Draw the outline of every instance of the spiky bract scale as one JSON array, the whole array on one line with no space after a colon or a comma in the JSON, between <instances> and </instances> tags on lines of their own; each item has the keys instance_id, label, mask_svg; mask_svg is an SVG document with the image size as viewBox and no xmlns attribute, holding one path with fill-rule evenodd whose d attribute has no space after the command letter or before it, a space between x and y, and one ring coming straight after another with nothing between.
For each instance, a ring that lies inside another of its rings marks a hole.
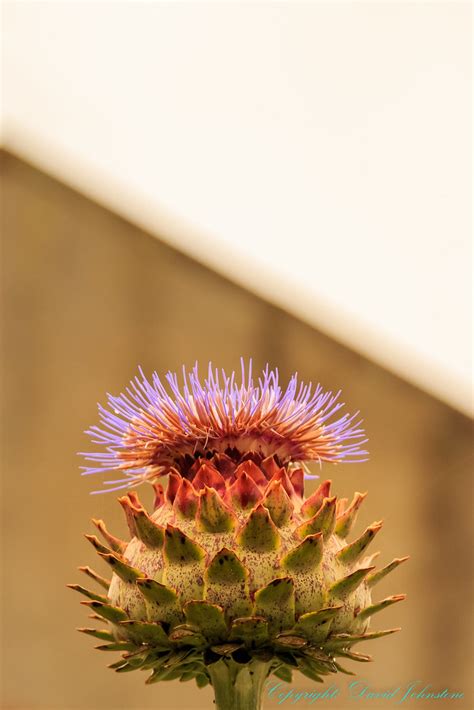
<instances>
[{"instance_id":1,"label":"spiky bract scale","mask_svg":"<svg viewBox=\"0 0 474 710\"><path fill-rule=\"evenodd\" d=\"M330 482L324 481L310 498L304 499L302 471L294 465L280 466L276 457L263 458L251 453L238 463L225 453L194 461L185 478L176 473L171 476L165 494L157 494L157 507L151 515L146 512L134 492L120 498L133 539L126 547L107 531L101 520L95 522L107 545L100 543L95 536L88 536L103 561L111 567L113 574L107 597L73 586L89 598L84 603L109 625L112 635L106 630L80 629L107 642L98 648L123 651L122 661L111 665L118 673L140 668L151 672L148 683L166 679L196 680L199 686L210 682L216 685L223 668L255 668L287 679L295 668L314 680L341 669L338 657L364 661L367 657L353 651L354 644L392 632L367 632L371 616L405 597L398 595L373 603L370 590L381 577L399 564L400 559L377 573L365 553L381 524L376 522L351 542L346 540L364 496L357 492L351 504L341 504L330 492ZM104 579L88 568L83 570L103 587Z\"/></svg>"}]
</instances>

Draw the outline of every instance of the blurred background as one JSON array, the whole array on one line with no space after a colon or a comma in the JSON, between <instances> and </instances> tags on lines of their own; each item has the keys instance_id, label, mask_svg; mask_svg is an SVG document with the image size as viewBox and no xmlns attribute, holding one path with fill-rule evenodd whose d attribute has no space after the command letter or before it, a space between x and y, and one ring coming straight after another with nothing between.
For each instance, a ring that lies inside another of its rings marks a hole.
<instances>
[{"instance_id":1,"label":"blurred background","mask_svg":"<svg viewBox=\"0 0 474 710\"><path fill-rule=\"evenodd\" d=\"M128 534L115 495L89 496L102 482L79 477L77 452L89 447L83 430L97 421L96 403L122 390L141 364L147 374L211 361L227 369L238 368L240 356L253 357L256 367L278 366L284 379L294 373L342 392L350 410L361 409L370 441L370 462L322 469L340 496L370 490L357 529L383 517L380 564L410 553L412 559L377 587L377 598L406 591L409 599L376 619L378 628L403 627L402 632L360 650L374 653L376 662L352 669L374 689L387 690L414 681L465 694L452 704L461 710L472 710L472 415L470 150L471 144L471 3L401 3L14 2L3 7L2 294L3 334L3 457L2 708L20 710L168 710L212 707L212 692L177 682L145 687L142 674L116 675L105 666L114 660L93 651L93 641L74 632L88 616L65 584L79 580L78 564L96 565L95 555L80 533L93 531L89 518L104 518L115 534ZM336 679L342 696L319 706L342 710L355 705L345 697L346 678ZM302 675L292 685L299 690L316 690ZM389 708L394 701L370 701L370 707ZM277 707L276 699L267 698L264 707Z\"/></svg>"}]
</instances>

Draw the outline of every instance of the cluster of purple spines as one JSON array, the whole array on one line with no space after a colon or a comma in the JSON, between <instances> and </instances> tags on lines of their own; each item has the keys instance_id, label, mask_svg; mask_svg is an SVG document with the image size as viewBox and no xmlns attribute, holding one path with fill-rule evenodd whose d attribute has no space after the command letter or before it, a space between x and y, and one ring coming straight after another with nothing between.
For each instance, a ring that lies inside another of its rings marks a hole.
<instances>
[{"instance_id":1,"label":"cluster of purple spines","mask_svg":"<svg viewBox=\"0 0 474 710\"><path fill-rule=\"evenodd\" d=\"M90 435L94 444L105 446L105 451L82 454L95 465L84 467L84 475L119 470L126 478L103 482L111 490L128 487L166 474L182 456L237 450L243 455L252 452L263 456L276 455L283 465L296 461L361 462L368 453L360 448L366 441L360 420L356 421L358 412L329 421L345 404L339 401L340 393L324 392L320 384L313 390L312 384L298 383L297 374L293 375L284 391L280 386L278 370L270 370L268 364L254 385L252 377L252 364L250 360L247 373L242 359L241 381L237 384L235 372L227 375L209 365L207 378L201 384L197 363L189 374L183 366L181 388L176 374L169 372L166 376L169 392L155 371L150 382L139 367L140 376L133 379L126 391L118 396L108 395L109 410L98 404L101 426L92 426L86 433Z\"/></svg>"}]
</instances>

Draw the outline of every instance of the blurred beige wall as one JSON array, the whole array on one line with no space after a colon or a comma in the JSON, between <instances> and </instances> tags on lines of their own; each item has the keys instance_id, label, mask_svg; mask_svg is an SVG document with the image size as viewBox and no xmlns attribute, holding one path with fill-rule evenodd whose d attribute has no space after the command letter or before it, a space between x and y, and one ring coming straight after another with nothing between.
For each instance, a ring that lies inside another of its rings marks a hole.
<instances>
[{"instance_id":1,"label":"blurred beige wall","mask_svg":"<svg viewBox=\"0 0 474 710\"><path fill-rule=\"evenodd\" d=\"M375 655L374 663L352 668L375 688L389 688L415 679L465 693L465 699L451 704L460 710L472 710L471 661L472 582L469 570L472 526L470 504L472 455L469 420L367 360L168 247L127 222L8 154L3 152L3 307L4 311L3 510L4 575L3 588L3 708L19 710L95 710L196 709L212 707L211 692L176 682L145 687L143 674L116 675L105 667L113 659L92 650L93 641L73 631L87 622L77 595L65 589L66 582L79 581L78 564L98 564L81 532L91 531L90 517L104 517L113 532L127 534L115 495L88 496L101 480L79 477L77 452L88 446L82 431L96 420L96 402L122 390L140 363L148 374L208 360L226 368L238 367L240 355L253 357L256 366L277 365L285 378L296 370L303 379L320 381L326 388L342 389L349 409L361 409L370 441L370 463L323 468L323 476L333 478L337 494L350 496L354 490L370 490L357 528L383 517L386 525L378 539L382 564L407 553L413 558L377 587L377 598L407 591L408 600L376 617L376 628L404 627L402 632L363 649ZM336 710L363 706L346 700L318 705ZM310 681L297 676L293 687L311 689ZM370 707L393 707L385 701L370 703ZM276 702L267 698L265 708L277 707ZM334 680L343 688L347 677Z\"/></svg>"}]
</instances>

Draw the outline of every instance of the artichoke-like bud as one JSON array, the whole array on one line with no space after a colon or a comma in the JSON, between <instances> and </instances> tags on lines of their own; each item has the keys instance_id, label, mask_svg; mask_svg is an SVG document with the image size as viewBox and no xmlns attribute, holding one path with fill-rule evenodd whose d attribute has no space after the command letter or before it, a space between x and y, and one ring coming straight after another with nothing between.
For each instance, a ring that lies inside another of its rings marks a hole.
<instances>
[{"instance_id":1,"label":"artichoke-like bud","mask_svg":"<svg viewBox=\"0 0 474 710\"><path fill-rule=\"evenodd\" d=\"M119 673L139 669L149 672L147 683L174 679L195 680L199 688L211 683L219 710L259 709L264 681L271 674L289 682L295 670L320 683L330 673L345 672L344 659L365 662L372 658L353 649L355 645L399 630L369 631L372 616L406 597L398 594L374 603L371 594L377 582L407 558L399 558L377 572L366 552L383 522L375 522L349 542L348 538L366 494L356 493L350 503L330 494L331 481L324 481L307 499L304 492L305 460L358 461L366 454L360 447L364 433L348 414L334 421L338 397L300 385L294 376L284 393L278 386L278 374L266 369L255 387L249 374L238 387L233 374L220 384L218 375L210 369L208 379L201 385L195 368L180 391L175 375L168 375L171 396L155 374L151 384L143 376L133 382L126 395L110 399L112 412L101 409L104 429L92 428L95 441L107 444L107 452L89 455L99 466L85 473L119 468L126 476L118 485L127 488L146 480L155 487L155 509L147 512L134 491L119 498L132 538L128 544L111 535L102 521L93 521L106 544L93 535L86 536L112 571L111 583L88 567L80 568L102 588L101 593L91 592L79 585L69 585L85 596L94 618L105 621L106 629L80 628L81 632L100 639L99 650L121 651L121 659L109 666ZM168 478L165 492L155 479L164 474Z\"/></svg>"}]
</instances>

